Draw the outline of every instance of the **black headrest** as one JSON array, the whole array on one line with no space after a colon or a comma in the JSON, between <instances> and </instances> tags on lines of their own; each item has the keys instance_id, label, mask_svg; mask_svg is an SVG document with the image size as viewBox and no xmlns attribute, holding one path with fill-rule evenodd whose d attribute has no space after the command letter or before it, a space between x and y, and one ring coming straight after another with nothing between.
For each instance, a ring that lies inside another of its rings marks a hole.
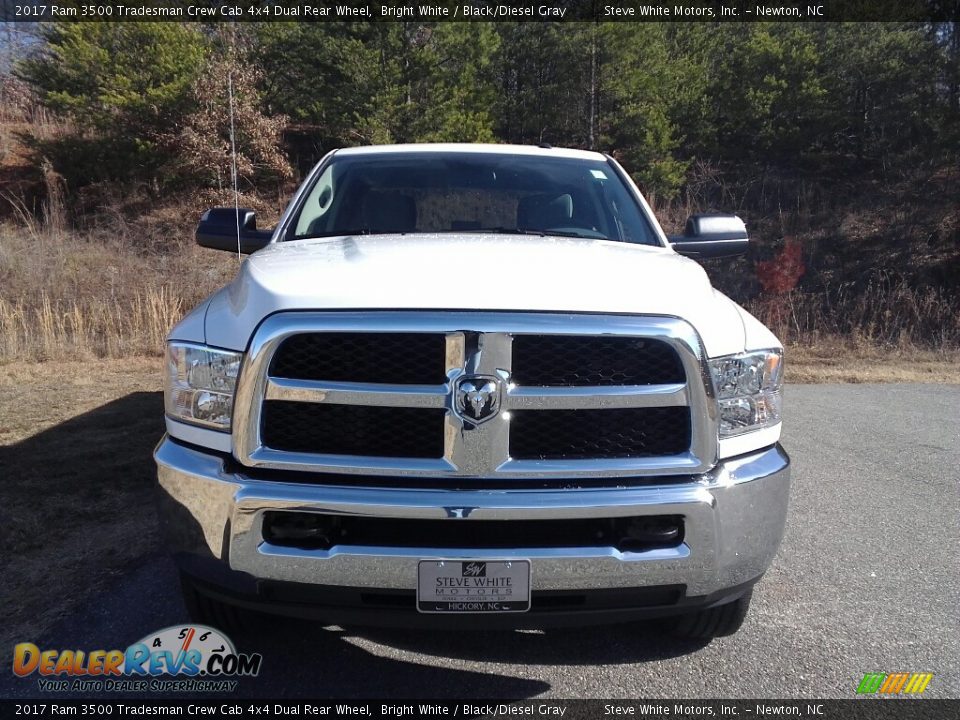
<instances>
[{"instance_id":1,"label":"black headrest","mask_svg":"<svg viewBox=\"0 0 960 720\"><path fill-rule=\"evenodd\" d=\"M361 224L372 233L383 232L410 232L416 230L416 204L412 197L398 192L382 191L371 191L365 195L363 203Z\"/></svg>"},{"instance_id":2,"label":"black headrest","mask_svg":"<svg viewBox=\"0 0 960 720\"><path fill-rule=\"evenodd\" d=\"M521 229L545 229L569 226L573 215L573 201L570 194L554 195L536 195L525 197L519 201L517 212L517 227Z\"/></svg>"}]
</instances>

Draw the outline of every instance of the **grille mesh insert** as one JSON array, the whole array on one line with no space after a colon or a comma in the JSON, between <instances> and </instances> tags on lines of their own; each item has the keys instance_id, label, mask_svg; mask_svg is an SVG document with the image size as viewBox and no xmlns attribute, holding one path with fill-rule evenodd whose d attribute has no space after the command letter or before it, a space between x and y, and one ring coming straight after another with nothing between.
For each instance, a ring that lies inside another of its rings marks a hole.
<instances>
[{"instance_id":1,"label":"grille mesh insert","mask_svg":"<svg viewBox=\"0 0 960 720\"><path fill-rule=\"evenodd\" d=\"M281 451L407 458L440 458L443 453L444 409L400 408L306 403L285 401L265 401L262 413L262 440L265 446Z\"/></svg>"},{"instance_id":2,"label":"grille mesh insert","mask_svg":"<svg viewBox=\"0 0 960 720\"><path fill-rule=\"evenodd\" d=\"M535 335L521 335L514 338L512 371L513 379L518 385L537 386L601 386L681 383L685 381L683 366L675 350L668 344L659 340L627 337L591 337Z\"/></svg>"},{"instance_id":3,"label":"grille mesh insert","mask_svg":"<svg viewBox=\"0 0 960 720\"><path fill-rule=\"evenodd\" d=\"M545 459L630 458L673 455L689 450L691 435L689 407L666 407L595 410L546 410L518 411L514 413L510 431L510 456L518 460Z\"/></svg>"},{"instance_id":4,"label":"grille mesh insert","mask_svg":"<svg viewBox=\"0 0 960 720\"><path fill-rule=\"evenodd\" d=\"M446 382L445 365L445 337L440 334L408 333L305 333L292 336L283 341L273 357L269 372L272 377L295 379L400 384L441 384Z\"/></svg>"}]
</instances>

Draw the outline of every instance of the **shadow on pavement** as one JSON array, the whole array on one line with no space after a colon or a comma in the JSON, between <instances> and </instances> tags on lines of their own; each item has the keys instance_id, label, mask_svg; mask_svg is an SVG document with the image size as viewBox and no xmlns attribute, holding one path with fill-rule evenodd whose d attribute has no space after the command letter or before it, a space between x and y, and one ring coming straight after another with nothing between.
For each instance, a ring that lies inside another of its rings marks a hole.
<instances>
[{"instance_id":1,"label":"shadow on pavement","mask_svg":"<svg viewBox=\"0 0 960 720\"><path fill-rule=\"evenodd\" d=\"M352 634L390 647L442 658L456 658L470 661L546 665L588 666L626 664L668 659L692 653L706 646L708 641L679 639L669 634L667 620L577 628L563 628L529 632L476 632L466 633L444 632L427 633L408 630L349 628Z\"/></svg>"},{"instance_id":2,"label":"shadow on pavement","mask_svg":"<svg viewBox=\"0 0 960 720\"><path fill-rule=\"evenodd\" d=\"M51 538L73 533L78 523L91 522L103 527L124 522L123 515L109 515L108 511L125 507L137 508L152 495L155 472L151 454L163 431L163 405L160 393L139 392L130 394L72 418L11 445L0 446L0 475L4 481L5 511L11 515L0 530L0 535L8 550L24 549L32 543L49 543Z\"/></svg>"},{"instance_id":3,"label":"shadow on pavement","mask_svg":"<svg viewBox=\"0 0 960 720\"><path fill-rule=\"evenodd\" d=\"M80 414L71 405L77 398L40 393L30 401L48 406L53 414L74 416L12 444L0 445L0 543L9 562L0 574L0 605L3 609L2 647L40 632L90 594L91 589L106 586L133 559L159 550L154 497L155 471L151 453L163 432L163 405L160 393L137 391Z\"/></svg>"}]
</instances>

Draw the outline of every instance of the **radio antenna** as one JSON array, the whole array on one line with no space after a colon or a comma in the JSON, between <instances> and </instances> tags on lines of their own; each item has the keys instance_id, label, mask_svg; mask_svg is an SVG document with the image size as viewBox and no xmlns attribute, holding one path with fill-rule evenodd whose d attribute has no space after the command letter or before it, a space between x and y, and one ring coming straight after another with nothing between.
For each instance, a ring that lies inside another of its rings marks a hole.
<instances>
[{"instance_id":1,"label":"radio antenna","mask_svg":"<svg viewBox=\"0 0 960 720\"><path fill-rule=\"evenodd\" d=\"M240 224L239 213L239 199L237 163L235 135L234 102L233 85L232 78L233 72L234 54L231 52L230 68L228 72L228 87L230 130L231 156L231 173L234 196L237 242L238 262L242 261Z\"/></svg>"}]
</instances>

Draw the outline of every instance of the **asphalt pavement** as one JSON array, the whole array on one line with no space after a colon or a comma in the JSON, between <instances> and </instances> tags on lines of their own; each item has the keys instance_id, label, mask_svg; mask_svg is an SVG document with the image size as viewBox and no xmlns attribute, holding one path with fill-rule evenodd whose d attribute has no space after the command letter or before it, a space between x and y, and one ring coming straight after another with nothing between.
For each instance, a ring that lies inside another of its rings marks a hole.
<instances>
[{"instance_id":1,"label":"asphalt pavement","mask_svg":"<svg viewBox=\"0 0 960 720\"><path fill-rule=\"evenodd\" d=\"M234 638L239 650L264 654L260 677L241 679L236 696L286 698L585 698L685 697L850 698L865 672L934 672L925 696L946 698L960 695L960 386L912 385L811 385L787 387L783 443L794 461L791 504L786 535L773 566L757 588L746 624L737 635L705 643L674 640L655 623L541 632L433 632L328 628L303 622L278 619ZM164 556L144 557L110 587L52 628L38 644L47 648L123 648L150 632L186 620L173 567ZM36 678L18 679L8 671L0 674L0 697L39 697Z\"/></svg>"}]
</instances>

